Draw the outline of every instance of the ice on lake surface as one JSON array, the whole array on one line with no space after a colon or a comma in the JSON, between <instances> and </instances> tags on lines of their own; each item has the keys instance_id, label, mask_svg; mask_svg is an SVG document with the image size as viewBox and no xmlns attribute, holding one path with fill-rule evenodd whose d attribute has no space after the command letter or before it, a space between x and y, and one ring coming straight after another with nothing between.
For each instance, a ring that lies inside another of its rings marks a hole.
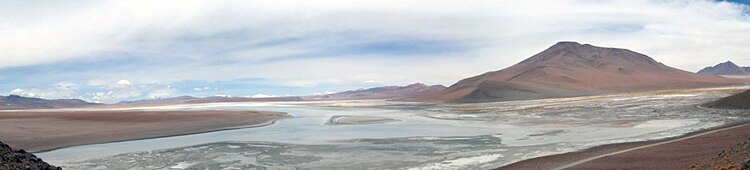
<instances>
[{"instance_id":1,"label":"ice on lake surface","mask_svg":"<svg viewBox=\"0 0 750 170\"><path fill-rule=\"evenodd\" d=\"M375 101L344 101L265 103L232 103L152 108L157 109L241 109L289 112L295 118L282 120L270 126L170 137L71 147L38 154L45 160L72 169L246 169L250 168L287 169L305 168L314 169L483 169L494 168L524 159L559 153L569 152L605 144L671 137L704 128L720 125L729 118L737 118L722 112L700 109L695 105L729 95L722 91L687 91L675 94L650 93L508 102L472 104L435 104ZM337 116L371 116L388 118L401 121L378 124L332 126L325 123Z\"/></svg>"}]
</instances>

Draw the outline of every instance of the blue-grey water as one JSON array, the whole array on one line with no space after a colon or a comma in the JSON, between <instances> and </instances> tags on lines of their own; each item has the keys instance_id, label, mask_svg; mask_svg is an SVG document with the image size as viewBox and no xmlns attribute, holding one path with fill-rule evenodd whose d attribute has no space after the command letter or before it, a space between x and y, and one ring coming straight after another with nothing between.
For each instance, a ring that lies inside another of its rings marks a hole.
<instances>
[{"instance_id":1,"label":"blue-grey water","mask_svg":"<svg viewBox=\"0 0 750 170\"><path fill-rule=\"evenodd\" d=\"M349 101L293 103L235 103L153 108L148 109L237 109L278 111L292 114L294 118L280 120L275 124L267 126L170 137L70 147L37 154L44 159L70 169L245 169L252 168L285 169L305 168L316 169L482 169L493 168L520 160L546 155L573 151L604 144L664 138L722 124L725 119L737 117L695 108L697 104L727 95L720 92L694 92L686 94L670 95L644 94L636 96L615 96L455 105L444 105L374 101ZM348 115L374 116L402 120L378 124L348 125L331 125L326 123L331 117Z\"/></svg>"}]
</instances>

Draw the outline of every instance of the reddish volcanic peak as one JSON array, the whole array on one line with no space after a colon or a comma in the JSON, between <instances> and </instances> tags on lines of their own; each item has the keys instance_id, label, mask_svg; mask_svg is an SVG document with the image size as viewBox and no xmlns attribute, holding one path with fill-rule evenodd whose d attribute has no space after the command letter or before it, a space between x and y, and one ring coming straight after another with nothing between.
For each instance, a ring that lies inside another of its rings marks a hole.
<instances>
[{"instance_id":1,"label":"reddish volcanic peak","mask_svg":"<svg viewBox=\"0 0 750 170\"><path fill-rule=\"evenodd\" d=\"M484 102L514 100L521 100L594 95L611 93L682 88L691 88L740 84L742 81L714 76L705 76L692 73L667 66L645 55L625 49L599 47L587 44L581 44L574 42L559 42L545 50L517 64L502 70L487 73L459 81L441 93L428 96L417 96L415 100L454 102Z\"/></svg>"},{"instance_id":2,"label":"reddish volcanic peak","mask_svg":"<svg viewBox=\"0 0 750 170\"><path fill-rule=\"evenodd\" d=\"M588 44L580 44L576 42L559 42L546 50L523 61L518 64L541 65L556 65L579 66L599 67L606 62L611 62L621 64L628 63L639 64L643 64L655 66L662 66L662 64L645 55L625 49L596 47Z\"/></svg>"}]
</instances>

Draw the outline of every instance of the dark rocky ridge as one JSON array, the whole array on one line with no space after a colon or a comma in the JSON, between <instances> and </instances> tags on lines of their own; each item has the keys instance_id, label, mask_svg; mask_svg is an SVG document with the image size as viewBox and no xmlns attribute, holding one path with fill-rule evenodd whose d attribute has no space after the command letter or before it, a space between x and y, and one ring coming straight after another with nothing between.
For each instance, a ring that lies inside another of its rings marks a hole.
<instances>
[{"instance_id":1,"label":"dark rocky ridge","mask_svg":"<svg viewBox=\"0 0 750 170\"><path fill-rule=\"evenodd\" d=\"M42 160L31 153L29 153L22 149L18 150L14 150L8 145L0 142L0 170L60 170L63 168L52 166Z\"/></svg>"},{"instance_id":2,"label":"dark rocky ridge","mask_svg":"<svg viewBox=\"0 0 750 170\"><path fill-rule=\"evenodd\" d=\"M721 63L714 66L710 66L703 69L697 72L698 74L711 75L750 75L750 67L741 67L730 61L726 61L728 62Z\"/></svg>"},{"instance_id":3,"label":"dark rocky ridge","mask_svg":"<svg viewBox=\"0 0 750 170\"><path fill-rule=\"evenodd\" d=\"M748 90L741 93L733 95L708 103L701 105L703 107L717 109L750 109L750 90Z\"/></svg>"}]
</instances>

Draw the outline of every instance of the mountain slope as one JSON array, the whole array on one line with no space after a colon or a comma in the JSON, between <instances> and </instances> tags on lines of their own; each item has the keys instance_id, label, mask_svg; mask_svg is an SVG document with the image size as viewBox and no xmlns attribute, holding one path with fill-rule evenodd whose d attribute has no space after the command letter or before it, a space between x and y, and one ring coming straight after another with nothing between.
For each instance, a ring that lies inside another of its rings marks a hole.
<instances>
[{"instance_id":1,"label":"mountain slope","mask_svg":"<svg viewBox=\"0 0 750 170\"><path fill-rule=\"evenodd\" d=\"M714 66L710 66L705 68L698 71L698 74L711 75L746 75L750 74L750 67L741 67L730 61L726 61L728 62L721 63Z\"/></svg>"},{"instance_id":2,"label":"mountain slope","mask_svg":"<svg viewBox=\"0 0 750 170\"><path fill-rule=\"evenodd\" d=\"M0 142L0 170L23 169L53 170L61 170L62 168L50 165L31 153L29 153L22 149L19 150L11 148L9 145Z\"/></svg>"},{"instance_id":3,"label":"mountain slope","mask_svg":"<svg viewBox=\"0 0 750 170\"><path fill-rule=\"evenodd\" d=\"M25 97L14 95L7 96L0 96L0 110L9 110L32 109L38 109L61 108L69 108L82 107L96 105L98 105L94 103L90 103L82 100L76 99L61 99L51 100L36 98Z\"/></svg>"},{"instance_id":4,"label":"mountain slope","mask_svg":"<svg viewBox=\"0 0 750 170\"><path fill-rule=\"evenodd\" d=\"M750 90L748 90L741 93L730 96L708 103L701 105L702 107L718 109L750 109Z\"/></svg>"},{"instance_id":5,"label":"mountain slope","mask_svg":"<svg viewBox=\"0 0 750 170\"><path fill-rule=\"evenodd\" d=\"M447 88L441 85L434 85L430 86L420 83L415 83L405 86L392 86L378 87L366 89L353 90L320 96L314 96L309 99L314 100L351 100L374 99L396 99L405 98L432 93L439 92Z\"/></svg>"},{"instance_id":6,"label":"mountain slope","mask_svg":"<svg viewBox=\"0 0 750 170\"><path fill-rule=\"evenodd\" d=\"M624 49L598 47L587 44L583 45L575 42L559 42L551 47L517 64L502 70L487 73L459 81L441 93L419 96L413 99L423 101L464 102L484 102L569 97L624 92L682 88L691 88L741 84L742 80L729 79L716 76L699 75L667 66L645 55Z\"/></svg>"}]
</instances>

